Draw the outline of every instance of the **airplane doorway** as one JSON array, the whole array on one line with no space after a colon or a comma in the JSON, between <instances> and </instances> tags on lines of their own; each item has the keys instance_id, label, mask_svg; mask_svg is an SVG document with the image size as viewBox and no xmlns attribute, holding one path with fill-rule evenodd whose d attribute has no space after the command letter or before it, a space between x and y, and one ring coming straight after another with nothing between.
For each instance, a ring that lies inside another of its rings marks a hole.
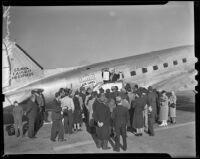
<instances>
[{"instance_id":1,"label":"airplane doorway","mask_svg":"<svg viewBox=\"0 0 200 159\"><path fill-rule=\"evenodd\" d=\"M104 83L108 83L113 82L122 81L124 78L124 73L122 71L118 71L114 68L109 68L111 69L107 68L103 68L105 69L102 69L102 78Z\"/></svg>"}]
</instances>

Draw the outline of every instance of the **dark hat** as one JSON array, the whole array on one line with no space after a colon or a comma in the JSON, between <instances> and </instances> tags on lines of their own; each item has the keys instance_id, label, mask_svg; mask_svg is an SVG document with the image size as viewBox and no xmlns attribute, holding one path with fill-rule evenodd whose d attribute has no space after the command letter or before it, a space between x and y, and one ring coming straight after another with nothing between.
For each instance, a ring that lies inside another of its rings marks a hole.
<instances>
[{"instance_id":1,"label":"dark hat","mask_svg":"<svg viewBox=\"0 0 200 159\"><path fill-rule=\"evenodd\" d=\"M45 90L43 89L38 89L37 92L39 93L41 93Z\"/></svg>"},{"instance_id":2,"label":"dark hat","mask_svg":"<svg viewBox=\"0 0 200 159\"><path fill-rule=\"evenodd\" d=\"M31 94L37 93L36 92L36 90L31 90Z\"/></svg>"},{"instance_id":3,"label":"dark hat","mask_svg":"<svg viewBox=\"0 0 200 159\"><path fill-rule=\"evenodd\" d=\"M16 103L18 103L18 101L14 101L14 105Z\"/></svg>"},{"instance_id":4,"label":"dark hat","mask_svg":"<svg viewBox=\"0 0 200 159\"><path fill-rule=\"evenodd\" d=\"M99 89L100 93L104 93L104 89L102 87Z\"/></svg>"},{"instance_id":5,"label":"dark hat","mask_svg":"<svg viewBox=\"0 0 200 159\"><path fill-rule=\"evenodd\" d=\"M148 89L149 91L153 91L153 90L152 86L149 86Z\"/></svg>"},{"instance_id":6,"label":"dark hat","mask_svg":"<svg viewBox=\"0 0 200 159\"><path fill-rule=\"evenodd\" d=\"M79 93L79 91L75 91L75 95L78 95Z\"/></svg>"}]
</instances>

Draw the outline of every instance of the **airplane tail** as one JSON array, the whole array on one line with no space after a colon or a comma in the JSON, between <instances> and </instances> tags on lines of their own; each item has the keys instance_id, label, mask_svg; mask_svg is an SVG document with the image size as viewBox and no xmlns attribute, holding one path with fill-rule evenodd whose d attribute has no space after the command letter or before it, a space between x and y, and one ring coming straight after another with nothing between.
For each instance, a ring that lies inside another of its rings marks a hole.
<instances>
[{"instance_id":1,"label":"airplane tail","mask_svg":"<svg viewBox=\"0 0 200 159\"><path fill-rule=\"evenodd\" d=\"M29 55L17 44L13 42L9 41L3 40L2 55L3 53L2 71L3 69L2 82L3 82L2 85L3 89L9 88L15 88L20 87L37 79L43 76L43 68Z\"/></svg>"}]
</instances>

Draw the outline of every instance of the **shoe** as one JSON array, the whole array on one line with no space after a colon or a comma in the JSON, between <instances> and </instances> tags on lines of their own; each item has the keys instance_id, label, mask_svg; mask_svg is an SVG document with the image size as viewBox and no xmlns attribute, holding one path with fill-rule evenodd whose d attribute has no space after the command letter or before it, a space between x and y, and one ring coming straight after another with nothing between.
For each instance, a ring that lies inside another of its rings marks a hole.
<instances>
[{"instance_id":1,"label":"shoe","mask_svg":"<svg viewBox=\"0 0 200 159\"><path fill-rule=\"evenodd\" d=\"M66 139L58 139L58 142L62 142L67 141Z\"/></svg>"},{"instance_id":2,"label":"shoe","mask_svg":"<svg viewBox=\"0 0 200 159\"><path fill-rule=\"evenodd\" d=\"M153 134L149 134L149 136L156 136Z\"/></svg>"},{"instance_id":3,"label":"shoe","mask_svg":"<svg viewBox=\"0 0 200 159\"><path fill-rule=\"evenodd\" d=\"M136 133L135 136L140 136L140 134Z\"/></svg>"},{"instance_id":4,"label":"shoe","mask_svg":"<svg viewBox=\"0 0 200 159\"><path fill-rule=\"evenodd\" d=\"M49 139L53 142L57 141L54 139L53 139Z\"/></svg>"},{"instance_id":5,"label":"shoe","mask_svg":"<svg viewBox=\"0 0 200 159\"><path fill-rule=\"evenodd\" d=\"M34 136L29 138L33 139L36 139L38 137Z\"/></svg>"},{"instance_id":6,"label":"shoe","mask_svg":"<svg viewBox=\"0 0 200 159\"><path fill-rule=\"evenodd\" d=\"M122 147L123 151L126 151L127 149L127 147L123 147L125 146Z\"/></svg>"},{"instance_id":7,"label":"shoe","mask_svg":"<svg viewBox=\"0 0 200 159\"><path fill-rule=\"evenodd\" d=\"M142 136L142 133L140 133L139 136Z\"/></svg>"},{"instance_id":8,"label":"shoe","mask_svg":"<svg viewBox=\"0 0 200 159\"><path fill-rule=\"evenodd\" d=\"M106 150L112 149L110 147L106 147L101 149Z\"/></svg>"},{"instance_id":9,"label":"shoe","mask_svg":"<svg viewBox=\"0 0 200 159\"><path fill-rule=\"evenodd\" d=\"M114 151L119 152L120 152L120 149L118 148L114 148Z\"/></svg>"}]
</instances>

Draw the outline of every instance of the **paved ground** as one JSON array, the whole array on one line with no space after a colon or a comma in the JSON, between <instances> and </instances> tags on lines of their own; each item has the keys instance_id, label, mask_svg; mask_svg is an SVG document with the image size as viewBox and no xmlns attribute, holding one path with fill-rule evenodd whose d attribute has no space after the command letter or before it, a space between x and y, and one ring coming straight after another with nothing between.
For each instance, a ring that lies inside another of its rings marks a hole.
<instances>
[{"instance_id":1,"label":"paved ground","mask_svg":"<svg viewBox=\"0 0 200 159\"><path fill-rule=\"evenodd\" d=\"M182 98L180 95L177 107L177 125L170 125L167 127L161 128L156 125L155 124L156 134L153 138L144 133L142 137L137 137L133 134L129 132L127 140L128 140L128 149L126 153L167 153L172 156L179 157L190 157L195 156L195 126L194 99L188 98L190 99ZM112 149L104 151L100 149L97 149L94 141L90 134L85 130L85 127L83 127L83 131L72 135L65 135L65 138L67 138L67 141L62 143L54 143L50 141L50 134L51 124L47 124L42 127L39 131L36 139L30 139L26 137L19 139L14 136L8 136L5 130L4 132L4 146L5 154L42 154L79 153L113 153L112 147L113 141L110 142L109 145ZM121 149L120 153L124 153Z\"/></svg>"}]
</instances>

